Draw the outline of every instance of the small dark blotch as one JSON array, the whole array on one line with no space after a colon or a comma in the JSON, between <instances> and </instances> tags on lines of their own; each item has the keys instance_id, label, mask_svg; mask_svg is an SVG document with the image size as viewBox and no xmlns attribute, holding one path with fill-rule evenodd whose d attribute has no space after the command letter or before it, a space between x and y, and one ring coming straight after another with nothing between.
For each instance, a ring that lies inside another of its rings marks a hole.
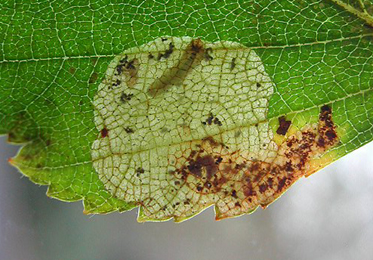
<instances>
[{"instance_id":1,"label":"small dark blotch","mask_svg":"<svg viewBox=\"0 0 373 260\"><path fill-rule=\"evenodd\" d=\"M230 65L230 70L232 71L235 67L236 65L235 60L236 62L236 58L233 58Z\"/></svg>"},{"instance_id":2,"label":"small dark blotch","mask_svg":"<svg viewBox=\"0 0 373 260\"><path fill-rule=\"evenodd\" d=\"M290 173L294 171L292 163L289 161L287 161L285 165L285 170Z\"/></svg>"},{"instance_id":3,"label":"small dark blotch","mask_svg":"<svg viewBox=\"0 0 373 260\"><path fill-rule=\"evenodd\" d=\"M237 131L236 131L234 136L237 138L241 136L241 131L239 130Z\"/></svg>"},{"instance_id":4,"label":"small dark blotch","mask_svg":"<svg viewBox=\"0 0 373 260\"><path fill-rule=\"evenodd\" d=\"M286 116L282 116L278 118L279 122L279 126L276 132L277 134L281 135L285 135L287 132L291 124L291 121L287 121L285 117Z\"/></svg>"},{"instance_id":5,"label":"small dark blotch","mask_svg":"<svg viewBox=\"0 0 373 260\"><path fill-rule=\"evenodd\" d=\"M161 39L163 43L164 42L168 40L167 38L163 38Z\"/></svg>"},{"instance_id":6,"label":"small dark blotch","mask_svg":"<svg viewBox=\"0 0 373 260\"><path fill-rule=\"evenodd\" d=\"M91 58L91 63L94 67L97 63L98 61L98 58Z\"/></svg>"},{"instance_id":7,"label":"small dark blotch","mask_svg":"<svg viewBox=\"0 0 373 260\"><path fill-rule=\"evenodd\" d=\"M139 175L144 173L145 172L143 168L140 167L136 169L136 173L138 177Z\"/></svg>"},{"instance_id":8,"label":"small dark blotch","mask_svg":"<svg viewBox=\"0 0 373 260\"><path fill-rule=\"evenodd\" d=\"M150 59L154 59L154 55L150 53L148 55L149 60Z\"/></svg>"},{"instance_id":9,"label":"small dark blotch","mask_svg":"<svg viewBox=\"0 0 373 260\"><path fill-rule=\"evenodd\" d=\"M211 113L210 116L207 118L206 123L209 125L211 125L213 121L214 117Z\"/></svg>"},{"instance_id":10,"label":"small dark blotch","mask_svg":"<svg viewBox=\"0 0 373 260\"><path fill-rule=\"evenodd\" d=\"M134 65L137 60L138 59L133 58L135 59L133 59L126 64L126 69L130 70L134 70L136 69L135 65Z\"/></svg>"},{"instance_id":11,"label":"small dark blotch","mask_svg":"<svg viewBox=\"0 0 373 260\"><path fill-rule=\"evenodd\" d=\"M256 83L257 88L260 88L261 87L261 83Z\"/></svg>"},{"instance_id":12,"label":"small dark blotch","mask_svg":"<svg viewBox=\"0 0 373 260\"><path fill-rule=\"evenodd\" d=\"M222 126L222 124L220 120L216 117L214 119L214 124L221 126Z\"/></svg>"},{"instance_id":13,"label":"small dark blotch","mask_svg":"<svg viewBox=\"0 0 373 260\"><path fill-rule=\"evenodd\" d=\"M69 68L69 73L72 74L74 74L76 72L76 68L72 67Z\"/></svg>"},{"instance_id":14,"label":"small dark blotch","mask_svg":"<svg viewBox=\"0 0 373 260\"><path fill-rule=\"evenodd\" d=\"M330 113L331 111L331 107L329 105L325 105L321 107L321 112L325 112Z\"/></svg>"},{"instance_id":15,"label":"small dark blotch","mask_svg":"<svg viewBox=\"0 0 373 260\"><path fill-rule=\"evenodd\" d=\"M284 178L280 179L282 180L279 180L278 186L278 190L281 191L283 191L281 190L285 187L286 181L287 180L285 176Z\"/></svg>"},{"instance_id":16,"label":"small dark blotch","mask_svg":"<svg viewBox=\"0 0 373 260\"><path fill-rule=\"evenodd\" d=\"M124 103L128 101L130 101L133 96L133 94L130 94L122 93L120 99L120 101Z\"/></svg>"},{"instance_id":17,"label":"small dark blotch","mask_svg":"<svg viewBox=\"0 0 373 260\"><path fill-rule=\"evenodd\" d=\"M365 22L364 27L368 29L373 30L373 26L366 23Z\"/></svg>"},{"instance_id":18,"label":"small dark blotch","mask_svg":"<svg viewBox=\"0 0 373 260\"><path fill-rule=\"evenodd\" d=\"M260 185L259 186L259 190L261 193L265 192L267 188L267 184L262 184Z\"/></svg>"},{"instance_id":19,"label":"small dark blotch","mask_svg":"<svg viewBox=\"0 0 373 260\"><path fill-rule=\"evenodd\" d=\"M98 77L98 73L96 72L95 72L91 74L89 81L89 83L95 83Z\"/></svg>"},{"instance_id":20,"label":"small dark blotch","mask_svg":"<svg viewBox=\"0 0 373 260\"><path fill-rule=\"evenodd\" d=\"M330 130L328 130L325 134L328 138L330 141L336 138L337 137L336 133Z\"/></svg>"},{"instance_id":21,"label":"small dark blotch","mask_svg":"<svg viewBox=\"0 0 373 260\"><path fill-rule=\"evenodd\" d=\"M212 48L207 48L205 51L204 55L204 59L207 61L209 61L213 60L213 58L210 54L212 53Z\"/></svg>"},{"instance_id":22,"label":"small dark blotch","mask_svg":"<svg viewBox=\"0 0 373 260\"><path fill-rule=\"evenodd\" d=\"M132 128L128 127L127 127L123 129L127 132L126 133L130 134L134 133L134 130Z\"/></svg>"},{"instance_id":23,"label":"small dark blotch","mask_svg":"<svg viewBox=\"0 0 373 260\"><path fill-rule=\"evenodd\" d=\"M175 181L174 184L176 185L180 185L180 181Z\"/></svg>"},{"instance_id":24,"label":"small dark blotch","mask_svg":"<svg viewBox=\"0 0 373 260\"><path fill-rule=\"evenodd\" d=\"M118 75L122 75L121 74L123 70L124 65L118 65L116 68Z\"/></svg>"},{"instance_id":25,"label":"small dark blotch","mask_svg":"<svg viewBox=\"0 0 373 260\"><path fill-rule=\"evenodd\" d=\"M236 190L233 190L231 194L232 197L234 198L238 198Z\"/></svg>"},{"instance_id":26,"label":"small dark blotch","mask_svg":"<svg viewBox=\"0 0 373 260\"><path fill-rule=\"evenodd\" d=\"M101 137L104 138L108 136L108 130L105 126L101 131Z\"/></svg>"},{"instance_id":27,"label":"small dark blotch","mask_svg":"<svg viewBox=\"0 0 373 260\"><path fill-rule=\"evenodd\" d=\"M235 205L237 207L241 207L241 204L238 202L236 202Z\"/></svg>"},{"instance_id":28,"label":"small dark blotch","mask_svg":"<svg viewBox=\"0 0 373 260\"><path fill-rule=\"evenodd\" d=\"M267 182L269 187L272 188L273 184L273 178L268 178Z\"/></svg>"},{"instance_id":29,"label":"small dark blotch","mask_svg":"<svg viewBox=\"0 0 373 260\"><path fill-rule=\"evenodd\" d=\"M163 133L168 133L170 130L166 127L162 127L164 128L161 128L160 132Z\"/></svg>"},{"instance_id":30,"label":"small dark blotch","mask_svg":"<svg viewBox=\"0 0 373 260\"><path fill-rule=\"evenodd\" d=\"M118 86L122 83L121 82L118 78L113 84L112 82L112 86Z\"/></svg>"},{"instance_id":31,"label":"small dark blotch","mask_svg":"<svg viewBox=\"0 0 373 260\"><path fill-rule=\"evenodd\" d=\"M220 164L222 162L223 158L222 157L218 157L216 161L215 160L215 164Z\"/></svg>"},{"instance_id":32,"label":"small dark blotch","mask_svg":"<svg viewBox=\"0 0 373 260\"><path fill-rule=\"evenodd\" d=\"M194 56L202 50L203 50L203 44L201 40L200 39L196 39L191 42L191 47L192 55Z\"/></svg>"},{"instance_id":33,"label":"small dark blotch","mask_svg":"<svg viewBox=\"0 0 373 260\"><path fill-rule=\"evenodd\" d=\"M203 188L201 186L197 186L196 188L198 192L202 191Z\"/></svg>"},{"instance_id":34,"label":"small dark blotch","mask_svg":"<svg viewBox=\"0 0 373 260\"><path fill-rule=\"evenodd\" d=\"M122 65L123 64L127 63L128 59L128 57L126 54L125 57L119 61Z\"/></svg>"},{"instance_id":35,"label":"small dark blotch","mask_svg":"<svg viewBox=\"0 0 373 260\"><path fill-rule=\"evenodd\" d=\"M172 42L170 42L169 46L169 50L168 48L163 54L161 53L159 53L158 57L158 61L159 60L163 58L166 59L170 57L170 56L173 52L175 46L174 45Z\"/></svg>"}]
</instances>

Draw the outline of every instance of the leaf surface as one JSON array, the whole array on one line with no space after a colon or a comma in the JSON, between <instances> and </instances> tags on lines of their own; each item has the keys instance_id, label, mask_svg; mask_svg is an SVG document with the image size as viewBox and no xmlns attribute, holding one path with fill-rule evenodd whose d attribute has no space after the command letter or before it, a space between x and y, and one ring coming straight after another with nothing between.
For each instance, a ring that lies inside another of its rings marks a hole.
<instances>
[{"instance_id":1,"label":"leaf surface","mask_svg":"<svg viewBox=\"0 0 373 260\"><path fill-rule=\"evenodd\" d=\"M373 56L372 4L368 1L333 1L210 1L198 2L170 1L166 3L153 1L131 1L115 3L109 1L31 2L3 1L0 5L2 11L0 31L0 134L9 134L9 141L25 145L11 162L34 182L48 186L48 196L67 201L83 200L86 213L103 213L128 210L140 206L139 221L174 219L181 222L215 203L218 219L244 214L252 211L259 205L264 207L279 196L300 177L309 175L335 160L372 140L373 130ZM97 164L103 157L101 148L105 142L116 149L105 149L107 158L115 158L114 154L127 155L117 160L119 167L109 163L104 167ZM125 55L120 82L116 87L115 70ZM107 116L102 116L103 107L113 108ZM136 151L149 151L136 158ZM112 174L121 178L114 181Z\"/></svg>"}]
</instances>

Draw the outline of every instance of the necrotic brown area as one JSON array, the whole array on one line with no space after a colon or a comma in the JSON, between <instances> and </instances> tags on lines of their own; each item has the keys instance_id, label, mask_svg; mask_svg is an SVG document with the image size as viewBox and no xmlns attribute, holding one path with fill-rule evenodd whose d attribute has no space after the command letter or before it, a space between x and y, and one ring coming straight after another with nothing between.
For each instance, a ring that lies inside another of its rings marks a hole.
<instances>
[{"instance_id":1,"label":"necrotic brown area","mask_svg":"<svg viewBox=\"0 0 373 260\"><path fill-rule=\"evenodd\" d=\"M243 151L231 151L222 142L218 141L212 136L204 139L188 152L187 157L178 158L177 170L172 172L178 180L181 185L186 185L194 192L200 194L215 194L228 205L234 205L235 214L237 214L237 208L242 210L242 213L248 212L260 205L264 208L278 197L299 178L308 174L309 162L314 158L321 155L339 142L332 118L332 110L330 106L326 105L320 109L318 128L308 127L289 137L280 145L277 155L271 163L247 158L240 155ZM218 218L229 217L229 211L221 213ZM285 125L290 125L290 121L283 120Z\"/></svg>"},{"instance_id":2,"label":"necrotic brown area","mask_svg":"<svg viewBox=\"0 0 373 260\"><path fill-rule=\"evenodd\" d=\"M104 138L108 136L108 130L105 126L101 131L101 137Z\"/></svg>"}]
</instances>

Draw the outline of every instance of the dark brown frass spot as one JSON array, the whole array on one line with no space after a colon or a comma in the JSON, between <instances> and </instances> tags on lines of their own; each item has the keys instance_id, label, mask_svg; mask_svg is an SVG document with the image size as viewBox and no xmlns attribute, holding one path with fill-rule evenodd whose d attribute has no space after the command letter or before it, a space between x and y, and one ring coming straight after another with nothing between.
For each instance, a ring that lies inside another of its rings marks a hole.
<instances>
[{"instance_id":1,"label":"dark brown frass spot","mask_svg":"<svg viewBox=\"0 0 373 260\"><path fill-rule=\"evenodd\" d=\"M138 177L145 172L143 168L140 167L136 169L136 173L137 177Z\"/></svg>"},{"instance_id":2,"label":"dark brown frass spot","mask_svg":"<svg viewBox=\"0 0 373 260\"><path fill-rule=\"evenodd\" d=\"M101 131L101 137L104 138L108 136L108 130L105 126Z\"/></svg>"},{"instance_id":3,"label":"dark brown frass spot","mask_svg":"<svg viewBox=\"0 0 373 260\"><path fill-rule=\"evenodd\" d=\"M116 67L117 75L121 75L124 72L126 76L126 81L128 86L131 87L135 85L137 81L137 75L139 67L139 60L136 58L131 59L133 60L128 60L128 56L126 55L124 58L119 61L119 65Z\"/></svg>"},{"instance_id":4,"label":"dark brown frass spot","mask_svg":"<svg viewBox=\"0 0 373 260\"><path fill-rule=\"evenodd\" d=\"M112 82L112 86L118 86L122 83L121 82L118 78L113 84Z\"/></svg>"},{"instance_id":5,"label":"dark brown frass spot","mask_svg":"<svg viewBox=\"0 0 373 260\"><path fill-rule=\"evenodd\" d=\"M130 94L122 93L120 97L120 101L123 103L127 103L125 102L130 101L133 96L133 94Z\"/></svg>"},{"instance_id":6,"label":"dark brown frass spot","mask_svg":"<svg viewBox=\"0 0 373 260\"><path fill-rule=\"evenodd\" d=\"M168 49L162 54L163 53L159 53L158 58L158 60L161 60L162 58L166 59L170 57L174 50L174 46L175 47L173 43L171 41L169 44L169 49Z\"/></svg>"},{"instance_id":7,"label":"dark brown frass spot","mask_svg":"<svg viewBox=\"0 0 373 260\"><path fill-rule=\"evenodd\" d=\"M134 133L134 130L132 128L128 127L127 126L124 130L126 131L126 133L130 134Z\"/></svg>"},{"instance_id":8,"label":"dark brown frass spot","mask_svg":"<svg viewBox=\"0 0 373 260\"><path fill-rule=\"evenodd\" d=\"M212 52L212 48L206 48L204 56L204 58L206 61L210 61L213 60L213 57L211 56Z\"/></svg>"},{"instance_id":9,"label":"dark brown frass spot","mask_svg":"<svg viewBox=\"0 0 373 260\"><path fill-rule=\"evenodd\" d=\"M279 126L276 132L277 134L282 135L286 135L287 132L291 124L291 121L287 121L285 117L283 116L282 116L278 118L279 122Z\"/></svg>"},{"instance_id":10,"label":"dark brown frass spot","mask_svg":"<svg viewBox=\"0 0 373 260\"><path fill-rule=\"evenodd\" d=\"M332 110L330 106L328 105L323 105L320 110L319 121L319 128L318 126L319 137L317 142L319 147L323 148L327 146L330 146L336 143L337 138L337 134L335 128L334 123L332 119Z\"/></svg>"},{"instance_id":11,"label":"dark brown frass spot","mask_svg":"<svg viewBox=\"0 0 373 260\"><path fill-rule=\"evenodd\" d=\"M202 124L205 125L210 125L214 124L220 126L222 126L222 124L218 117L216 117L211 113L210 113L207 119L205 120L207 121L203 121Z\"/></svg>"},{"instance_id":12,"label":"dark brown frass spot","mask_svg":"<svg viewBox=\"0 0 373 260\"><path fill-rule=\"evenodd\" d=\"M230 69L231 71L235 68L236 64L236 58L233 58L230 65Z\"/></svg>"}]
</instances>

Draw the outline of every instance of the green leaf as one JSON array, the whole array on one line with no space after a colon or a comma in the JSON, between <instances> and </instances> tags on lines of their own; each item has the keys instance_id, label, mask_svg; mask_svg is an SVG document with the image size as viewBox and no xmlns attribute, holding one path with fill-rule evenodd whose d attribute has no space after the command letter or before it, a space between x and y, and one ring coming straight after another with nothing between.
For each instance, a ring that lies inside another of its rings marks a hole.
<instances>
[{"instance_id":1,"label":"green leaf","mask_svg":"<svg viewBox=\"0 0 373 260\"><path fill-rule=\"evenodd\" d=\"M236 216L254 211L257 206L265 207L278 197L300 177L309 175L373 139L373 9L371 1L334 0L328 1L169 1L165 3L150 1L128 1L117 3L95 0L62 2L50 1L2 1L0 23L0 134L8 134L10 142L23 145L18 155L9 161L36 184L48 185L47 195L65 201L83 200L86 213L104 213L127 210L140 206L138 221L175 219L181 221L191 217L214 203L218 219Z\"/></svg>"}]
</instances>

